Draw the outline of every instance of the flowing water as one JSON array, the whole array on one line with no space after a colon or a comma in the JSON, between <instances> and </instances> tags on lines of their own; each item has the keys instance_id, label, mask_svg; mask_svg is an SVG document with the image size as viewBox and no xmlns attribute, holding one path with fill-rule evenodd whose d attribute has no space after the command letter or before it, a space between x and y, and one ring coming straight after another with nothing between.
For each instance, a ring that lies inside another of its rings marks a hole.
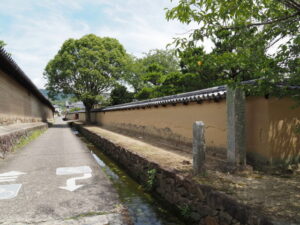
<instances>
[{"instance_id":1,"label":"flowing water","mask_svg":"<svg viewBox=\"0 0 300 225\"><path fill-rule=\"evenodd\" d=\"M120 200L127 209L130 219L134 225L185 225L176 216L169 211L152 197L149 193L145 192L143 188L136 182L122 169L114 162L104 155L102 151L95 146L89 142L83 137L79 135L79 136L87 145L93 156L102 169L105 173L110 179L117 191L119 195Z\"/></svg>"}]
</instances>

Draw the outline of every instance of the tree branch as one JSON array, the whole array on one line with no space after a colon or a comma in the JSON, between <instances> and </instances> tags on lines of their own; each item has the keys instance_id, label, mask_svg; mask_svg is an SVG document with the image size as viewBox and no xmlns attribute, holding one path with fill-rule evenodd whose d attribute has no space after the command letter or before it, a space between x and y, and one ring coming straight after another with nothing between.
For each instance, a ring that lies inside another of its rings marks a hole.
<instances>
[{"instance_id":1,"label":"tree branch","mask_svg":"<svg viewBox=\"0 0 300 225\"><path fill-rule=\"evenodd\" d=\"M300 12L300 3L296 2L293 0L277 0L283 3L286 7L293 9L299 12Z\"/></svg>"},{"instance_id":2,"label":"tree branch","mask_svg":"<svg viewBox=\"0 0 300 225\"><path fill-rule=\"evenodd\" d=\"M278 38L274 40L270 43L269 44L266 48L267 49L271 48L271 47L277 43L283 38L286 36L284 35L279 35L279 37Z\"/></svg>"},{"instance_id":3,"label":"tree branch","mask_svg":"<svg viewBox=\"0 0 300 225\"><path fill-rule=\"evenodd\" d=\"M291 15L283 17L268 21L258 23L254 23L248 24L244 26L238 26L226 27L222 27L222 29L234 29L245 28L249 28L254 26L258 26L270 24L281 22L289 19L295 17L299 16L299 21L300 19L300 11L298 12L297 12Z\"/></svg>"}]
</instances>

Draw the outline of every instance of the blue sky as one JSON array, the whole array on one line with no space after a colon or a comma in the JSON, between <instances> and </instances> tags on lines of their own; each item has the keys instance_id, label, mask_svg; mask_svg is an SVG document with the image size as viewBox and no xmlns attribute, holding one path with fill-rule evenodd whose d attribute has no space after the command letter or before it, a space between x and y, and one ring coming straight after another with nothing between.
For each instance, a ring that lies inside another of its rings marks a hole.
<instances>
[{"instance_id":1,"label":"blue sky","mask_svg":"<svg viewBox=\"0 0 300 225\"><path fill-rule=\"evenodd\" d=\"M47 63L57 52L64 41L69 38L79 38L88 33L93 33L99 36L107 36L117 38L125 48L127 52L139 57L145 52L157 48L164 48L167 44L172 42L172 38L186 32L192 28L175 21L166 21L164 8L176 5L176 1L171 3L170 0L0 0L0 40L4 40L7 45L6 49L10 52L17 63L39 88L44 87L45 81L42 76L43 70Z\"/></svg>"}]
</instances>

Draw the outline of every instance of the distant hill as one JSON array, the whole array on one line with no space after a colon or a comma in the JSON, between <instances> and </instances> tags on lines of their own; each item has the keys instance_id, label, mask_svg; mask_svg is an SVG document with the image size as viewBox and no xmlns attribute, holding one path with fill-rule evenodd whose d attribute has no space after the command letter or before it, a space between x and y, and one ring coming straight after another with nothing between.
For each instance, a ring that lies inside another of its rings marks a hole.
<instances>
[{"instance_id":1,"label":"distant hill","mask_svg":"<svg viewBox=\"0 0 300 225\"><path fill-rule=\"evenodd\" d=\"M55 99L59 101L66 101L70 100L71 97L72 99L73 95L69 95L57 94L59 95L55 96ZM48 95L48 91L45 89L39 89L42 94L47 98L51 100Z\"/></svg>"}]
</instances>

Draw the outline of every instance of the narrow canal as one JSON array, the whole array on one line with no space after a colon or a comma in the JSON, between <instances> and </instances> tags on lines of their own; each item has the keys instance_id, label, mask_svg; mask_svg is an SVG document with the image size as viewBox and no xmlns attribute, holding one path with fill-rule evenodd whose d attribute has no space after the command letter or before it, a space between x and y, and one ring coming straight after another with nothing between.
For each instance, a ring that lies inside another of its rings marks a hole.
<instances>
[{"instance_id":1,"label":"narrow canal","mask_svg":"<svg viewBox=\"0 0 300 225\"><path fill-rule=\"evenodd\" d=\"M87 145L93 156L102 169L109 178L118 192L120 200L127 209L130 219L134 225L185 225L180 220L165 207L155 200L149 193L145 192L141 185L136 182L121 168L117 164L111 160L101 152L101 150L91 143L85 138L79 134L76 135Z\"/></svg>"}]
</instances>

